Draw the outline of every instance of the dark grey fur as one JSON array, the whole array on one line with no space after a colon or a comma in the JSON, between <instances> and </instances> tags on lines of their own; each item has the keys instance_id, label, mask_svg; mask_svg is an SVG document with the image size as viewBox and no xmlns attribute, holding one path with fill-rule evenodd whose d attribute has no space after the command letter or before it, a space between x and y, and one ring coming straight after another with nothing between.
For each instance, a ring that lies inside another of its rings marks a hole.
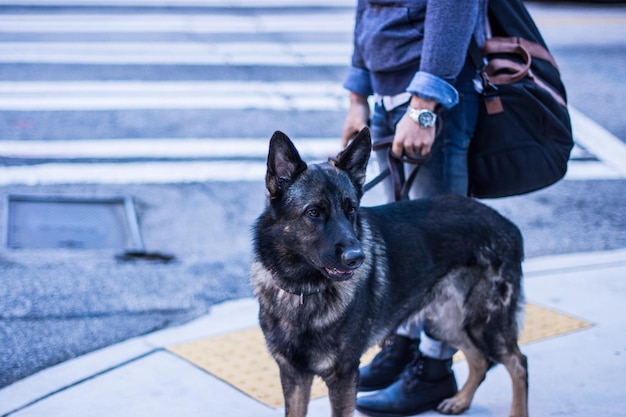
<instances>
[{"instance_id":1,"label":"dark grey fur","mask_svg":"<svg viewBox=\"0 0 626 417\"><path fill-rule=\"evenodd\" d=\"M328 163L306 166L291 141L282 133L276 132L271 139L267 167L268 204L254 226L255 261L252 267L252 280L260 305L260 323L269 349L279 366L287 417L302 417L306 415L313 375L320 375L328 385L333 417L344 417L353 415L360 356L368 347L383 340L397 325L410 316L420 314L427 320L434 336L462 350L468 360L470 372L467 382L457 395L442 402L437 409L454 415L468 408L476 389L492 363L503 363L511 375L514 393L511 415L517 417L527 416L527 365L517 343L523 300L521 284L523 251L522 237L517 227L493 210L471 199L455 196L395 203L369 208L359 208L371 146L370 132L366 129L342 152Z\"/></svg>"}]
</instances>

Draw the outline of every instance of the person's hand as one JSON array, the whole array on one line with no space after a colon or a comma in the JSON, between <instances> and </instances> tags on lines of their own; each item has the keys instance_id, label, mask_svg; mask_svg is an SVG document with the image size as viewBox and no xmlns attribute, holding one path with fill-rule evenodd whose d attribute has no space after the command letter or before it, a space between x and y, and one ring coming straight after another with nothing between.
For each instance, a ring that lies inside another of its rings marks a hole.
<instances>
[{"instance_id":1,"label":"person's hand","mask_svg":"<svg viewBox=\"0 0 626 417\"><path fill-rule=\"evenodd\" d=\"M342 146L345 148L348 144L356 135L359 132L368 125L370 114L370 110L367 97L351 92L350 95L350 103L347 115L344 124L342 135Z\"/></svg>"},{"instance_id":2,"label":"person's hand","mask_svg":"<svg viewBox=\"0 0 626 417\"><path fill-rule=\"evenodd\" d=\"M411 157L425 156L430 153L435 139L436 127L434 126L426 128L422 127L408 116L406 113L400 120L396 126L392 149L393 154L399 156L405 155ZM436 105L435 101L413 96L410 103L410 106L417 109L428 109L433 111Z\"/></svg>"},{"instance_id":3,"label":"person's hand","mask_svg":"<svg viewBox=\"0 0 626 417\"><path fill-rule=\"evenodd\" d=\"M396 126L396 129L392 146L392 153L397 156L405 155L411 157L425 156L429 154L435 139L435 127L423 128L406 114L401 119Z\"/></svg>"}]
</instances>

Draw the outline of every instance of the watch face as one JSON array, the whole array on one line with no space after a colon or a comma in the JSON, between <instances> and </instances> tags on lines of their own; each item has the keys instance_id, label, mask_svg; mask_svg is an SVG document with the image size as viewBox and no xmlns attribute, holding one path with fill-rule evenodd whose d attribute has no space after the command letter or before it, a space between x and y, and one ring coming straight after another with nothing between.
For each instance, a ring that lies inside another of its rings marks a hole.
<instances>
[{"instance_id":1,"label":"watch face","mask_svg":"<svg viewBox=\"0 0 626 417\"><path fill-rule=\"evenodd\" d=\"M422 127L426 128L434 126L437 118L436 114L431 111L427 109L422 109L420 110L409 107L408 113L410 118L420 125Z\"/></svg>"},{"instance_id":2,"label":"watch face","mask_svg":"<svg viewBox=\"0 0 626 417\"><path fill-rule=\"evenodd\" d=\"M435 122L435 115L428 111L426 111L421 113L419 117L419 124L425 127L429 127L432 126Z\"/></svg>"},{"instance_id":3,"label":"watch face","mask_svg":"<svg viewBox=\"0 0 626 417\"><path fill-rule=\"evenodd\" d=\"M434 124L435 120L435 116L432 112L428 111L422 111L419 116L418 119L419 124L424 127L430 127Z\"/></svg>"}]
</instances>

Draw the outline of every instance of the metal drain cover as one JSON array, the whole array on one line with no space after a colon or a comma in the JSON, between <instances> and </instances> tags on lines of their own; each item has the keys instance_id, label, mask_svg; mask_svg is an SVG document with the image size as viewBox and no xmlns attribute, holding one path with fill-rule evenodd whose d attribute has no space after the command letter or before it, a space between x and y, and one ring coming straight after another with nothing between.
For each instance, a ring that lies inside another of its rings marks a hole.
<instances>
[{"instance_id":1,"label":"metal drain cover","mask_svg":"<svg viewBox=\"0 0 626 417\"><path fill-rule=\"evenodd\" d=\"M98 198L82 198L38 196L9 195L7 207L7 231L6 244L8 248L55 248L78 249L129 249L140 250L144 248L132 199L128 197Z\"/></svg>"}]
</instances>

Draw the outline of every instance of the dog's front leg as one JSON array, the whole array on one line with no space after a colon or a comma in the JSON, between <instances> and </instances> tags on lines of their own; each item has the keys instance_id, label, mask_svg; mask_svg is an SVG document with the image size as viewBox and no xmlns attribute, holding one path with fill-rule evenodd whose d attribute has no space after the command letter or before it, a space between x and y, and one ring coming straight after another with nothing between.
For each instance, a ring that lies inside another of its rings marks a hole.
<instances>
[{"instance_id":1,"label":"dog's front leg","mask_svg":"<svg viewBox=\"0 0 626 417\"><path fill-rule=\"evenodd\" d=\"M287 363L279 363L280 377L283 391L285 406L285 417L305 417L307 413L308 405L310 398L313 375L309 373L300 372L294 367Z\"/></svg>"},{"instance_id":2,"label":"dog's front leg","mask_svg":"<svg viewBox=\"0 0 626 417\"><path fill-rule=\"evenodd\" d=\"M325 379L329 392L329 397L331 405L331 417L349 417L353 416L354 412L359 374L358 365L353 369L347 370L343 372L335 374Z\"/></svg>"}]
</instances>

